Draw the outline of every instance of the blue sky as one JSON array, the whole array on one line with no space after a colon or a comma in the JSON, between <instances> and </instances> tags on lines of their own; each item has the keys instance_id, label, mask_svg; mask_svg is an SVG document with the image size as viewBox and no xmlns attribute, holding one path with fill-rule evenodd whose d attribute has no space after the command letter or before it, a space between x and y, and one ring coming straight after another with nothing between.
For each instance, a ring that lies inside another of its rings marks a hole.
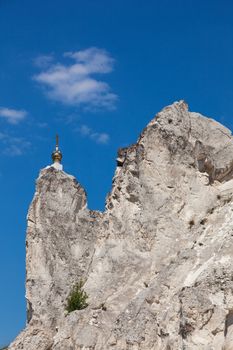
<instances>
[{"instance_id":1,"label":"blue sky","mask_svg":"<svg viewBox=\"0 0 233 350\"><path fill-rule=\"evenodd\" d=\"M26 313L24 295L26 214L34 192L35 180L40 169L50 164L50 156L54 146L55 134L59 133L65 171L76 176L87 191L89 208L102 210L107 192L111 189L111 182L114 172L117 149L135 142L142 129L161 108L179 99L185 99L192 110L214 118L232 128L233 104L233 2L229 0L188 0L138 1L120 0L116 1L102 0L42 0L38 1L20 0L0 0L0 204L1 222L0 245L0 312L0 345L9 343L24 326Z\"/></svg>"}]
</instances>

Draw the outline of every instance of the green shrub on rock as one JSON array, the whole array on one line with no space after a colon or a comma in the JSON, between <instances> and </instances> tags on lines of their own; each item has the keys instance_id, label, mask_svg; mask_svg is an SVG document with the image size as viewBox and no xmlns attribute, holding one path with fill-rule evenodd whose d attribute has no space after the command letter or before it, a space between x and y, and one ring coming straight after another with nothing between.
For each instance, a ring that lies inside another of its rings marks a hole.
<instances>
[{"instance_id":1,"label":"green shrub on rock","mask_svg":"<svg viewBox=\"0 0 233 350\"><path fill-rule=\"evenodd\" d=\"M87 301L88 297L87 293L83 290L83 287L84 283L81 279L81 281L75 284L72 289L67 299L67 303L66 308L67 312L69 313L76 310L80 310L86 308L88 305Z\"/></svg>"}]
</instances>

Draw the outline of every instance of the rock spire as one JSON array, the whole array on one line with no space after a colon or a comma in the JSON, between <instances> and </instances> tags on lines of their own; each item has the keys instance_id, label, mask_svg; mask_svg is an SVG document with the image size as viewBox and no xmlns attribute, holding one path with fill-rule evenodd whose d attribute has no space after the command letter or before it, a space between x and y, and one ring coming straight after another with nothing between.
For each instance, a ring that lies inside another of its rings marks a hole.
<instances>
[{"instance_id":1,"label":"rock spire","mask_svg":"<svg viewBox=\"0 0 233 350\"><path fill-rule=\"evenodd\" d=\"M197 113L190 112L186 103L181 100L163 109L146 127L135 144L119 151L112 189L106 200L105 212L92 211L87 208L85 191L73 177L52 167L42 170L37 181L36 190L28 215L26 267L26 292L28 315L27 327L10 346L10 350L179 350L233 350L233 259L233 140L230 131L220 124ZM66 315L65 308L66 300L73 285L81 279L85 282L84 288L88 296L89 307Z\"/></svg>"}]
</instances>

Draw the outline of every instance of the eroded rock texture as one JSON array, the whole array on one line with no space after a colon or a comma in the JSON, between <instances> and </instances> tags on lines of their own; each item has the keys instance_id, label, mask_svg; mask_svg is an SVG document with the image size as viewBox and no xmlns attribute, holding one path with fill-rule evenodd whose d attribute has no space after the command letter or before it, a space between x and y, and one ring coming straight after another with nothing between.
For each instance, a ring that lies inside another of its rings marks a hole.
<instances>
[{"instance_id":1,"label":"eroded rock texture","mask_svg":"<svg viewBox=\"0 0 233 350\"><path fill-rule=\"evenodd\" d=\"M52 168L42 170L37 181L36 192L28 214L27 249L27 278L26 285L28 305L28 325L11 346L11 350L21 349L28 350L153 350L228 350L233 349L233 196L233 141L230 131L215 121L188 111L187 105L182 101L165 108L152 120L142 133L135 145L119 151L112 190L107 199L105 213L91 211L87 209L85 192L72 176ZM81 278L85 281L85 289L89 296L89 308L65 315L66 299L71 286Z\"/></svg>"}]
</instances>

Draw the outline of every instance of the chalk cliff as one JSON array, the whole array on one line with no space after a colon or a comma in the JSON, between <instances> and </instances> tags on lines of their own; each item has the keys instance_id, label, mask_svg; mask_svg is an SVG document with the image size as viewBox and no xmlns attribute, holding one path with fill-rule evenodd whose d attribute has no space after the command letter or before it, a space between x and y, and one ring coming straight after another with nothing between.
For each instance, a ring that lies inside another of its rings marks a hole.
<instances>
[{"instance_id":1,"label":"chalk cliff","mask_svg":"<svg viewBox=\"0 0 233 350\"><path fill-rule=\"evenodd\" d=\"M147 125L135 145L119 150L112 189L106 200L106 210L102 212L88 210L85 191L74 177L50 167L41 171L37 181L36 190L28 215L26 271L27 269L26 294L28 305L28 325L10 346L9 350L153 350L233 350L233 141L231 132L215 121L189 111L186 102L180 101L165 108ZM89 296L89 306L85 309L66 314L65 307L67 297L73 284L81 279L85 281L84 289Z\"/></svg>"}]
</instances>

